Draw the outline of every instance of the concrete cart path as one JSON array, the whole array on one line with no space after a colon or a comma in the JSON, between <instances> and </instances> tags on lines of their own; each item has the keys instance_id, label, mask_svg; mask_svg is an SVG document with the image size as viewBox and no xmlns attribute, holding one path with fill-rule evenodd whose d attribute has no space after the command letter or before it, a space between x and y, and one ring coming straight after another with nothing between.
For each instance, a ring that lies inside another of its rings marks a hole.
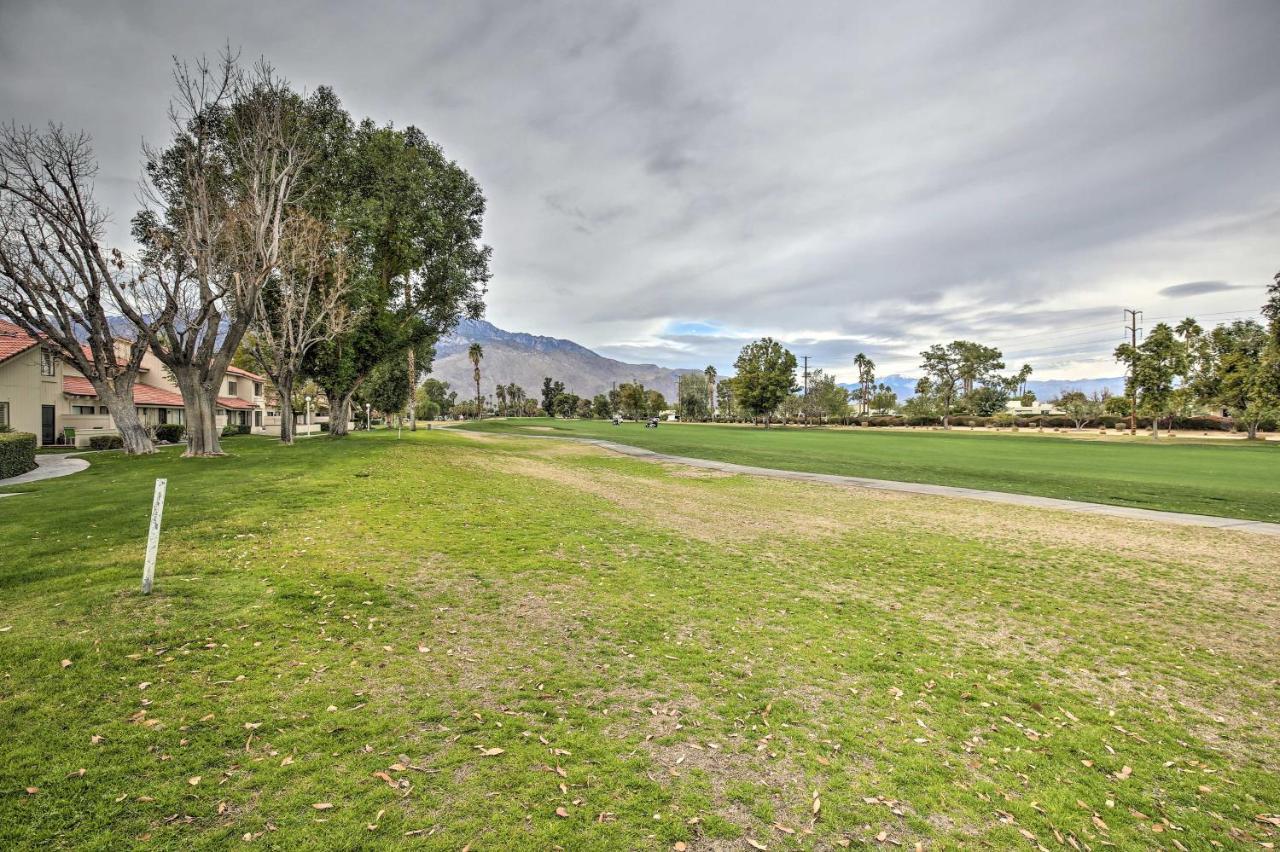
<instances>
[{"instance_id":1,"label":"concrete cart path","mask_svg":"<svg viewBox=\"0 0 1280 852\"><path fill-rule=\"evenodd\" d=\"M763 468L713 460L676 456L600 439L550 435L521 435L517 437L571 440L592 444L624 455L648 460L669 462L723 472L866 488L880 490L974 499L990 502L1163 523L1235 530L1280 537L1280 523L1164 511L952 486L875 479L853 476Z\"/></svg>"},{"instance_id":2,"label":"concrete cart path","mask_svg":"<svg viewBox=\"0 0 1280 852\"><path fill-rule=\"evenodd\" d=\"M37 467L31 471L14 477L0 479L0 487L21 484L65 476L87 469L90 465L87 460L70 454L61 453L57 454L41 454L36 456ZM0 497L14 496L10 494L0 494Z\"/></svg>"}]
</instances>

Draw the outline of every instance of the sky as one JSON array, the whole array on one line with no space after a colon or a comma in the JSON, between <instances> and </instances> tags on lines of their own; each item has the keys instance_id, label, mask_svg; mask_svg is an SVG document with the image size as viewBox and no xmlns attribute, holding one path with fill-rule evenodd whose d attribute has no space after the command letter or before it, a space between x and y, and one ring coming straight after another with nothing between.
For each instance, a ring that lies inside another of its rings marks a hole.
<instances>
[{"instance_id":1,"label":"sky","mask_svg":"<svg viewBox=\"0 0 1280 852\"><path fill-rule=\"evenodd\" d=\"M300 90L330 84L354 117L421 128L478 179L488 199L485 239L495 250L486 318L505 329L569 338L614 358L677 367L716 366L726 374L744 342L769 334L843 380L852 380L854 354L870 354L882 372L914 373L920 350L935 342L970 338L1002 348L1011 369L1028 361L1039 378L1071 379L1119 375L1110 353L1122 336L1123 307L1143 309L1145 326L1194 314L1205 325L1255 315L1280 264L1280 49L1280 4L1273 0L1037 3L1013 2L522 2L33 2L0 0L0 120L40 125L51 121L90 132L100 161L97 195L115 214L112 239L127 245L143 142L164 142L173 57L193 59L232 44L246 58L266 57Z\"/></svg>"}]
</instances>

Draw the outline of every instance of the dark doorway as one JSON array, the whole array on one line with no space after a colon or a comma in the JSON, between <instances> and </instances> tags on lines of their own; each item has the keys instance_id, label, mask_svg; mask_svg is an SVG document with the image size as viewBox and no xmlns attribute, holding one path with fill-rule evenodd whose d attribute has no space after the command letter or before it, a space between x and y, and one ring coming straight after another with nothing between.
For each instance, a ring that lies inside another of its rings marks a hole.
<instances>
[{"instance_id":1,"label":"dark doorway","mask_svg":"<svg viewBox=\"0 0 1280 852\"><path fill-rule=\"evenodd\" d=\"M54 444L56 436L55 421L55 406L49 405L42 405L42 444L47 446Z\"/></svg>"}]
</instances>

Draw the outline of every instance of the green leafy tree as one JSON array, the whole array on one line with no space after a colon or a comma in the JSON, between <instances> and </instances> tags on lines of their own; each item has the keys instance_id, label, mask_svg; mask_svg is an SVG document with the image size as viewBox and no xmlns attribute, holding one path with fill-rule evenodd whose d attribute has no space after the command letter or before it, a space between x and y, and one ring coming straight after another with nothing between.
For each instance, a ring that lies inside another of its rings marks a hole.
<instances>
[{"instance_id":1,"label":"green leafy tree","mask_svg":"<svg viewBox=\"0 0 1280 852\"><path fill-rule=\"evenodd\" d=\"M934 383L929 377L925 376L918 380L912 397L902 404L901 409L903 415L908 418L931 418L939 416L942 409L937 389Z\"/></svg>"},{"instance_id":2,"label":"green leafy tree","mask_svg":"<svg viewBox=\"0 0 1280 852\"><path fill-rule=\"evenodd\" d=\"M613 410L608 397L604 394L598 394L592 399L592 404L594 417L602 419L608 419L612 417Z\"/></svg>"},{"instance_id":3,"label":"green leafy tree","mask_svg":"<svg viewBox=\"0 0 1280 852\"><path fill-rule=\"evenodd\" d=\"M680 376L677 389L677 410L681 419L686 421L705 420L710 416L709 390L712 386L710 381L705 374L693 373L688 373Z\"/></svg>"},{"instance_id":4,"label":"green leafy tree","mask_svg":"<svg viewBox=\"0 0 1280 852\"><path fill-rule=\"evenodd\" d=\"M665 397L662 393L656 390L650 389L645 392L646 413L650 416L656 416L668 407Z\"/></svg>"},{"instance_id":5,"label":"green leafy tree","mask_svg":"<svg viewBox=\"0 0 1280 852\"><path fill-rule=\"evenodd\" d=\"M814 371L810 377L808 397L809 414L826 419L840 418L849 413L849 391L837 384L835 376L820 369Z\"/></svg>"},{"instance_id":6,"label":"green leafy tree","mask_svg":"<svg viewBox=\"0 0 1280 852\"><path fill-rule=\"evenodd\" d=\"M389 417L403 413L408 405L411 395L411 390L406 358L388 360L374 369L366 381L362 383L354 398L355 402L362 407L367 404L375 411Z\"/></svg>"},{"instance_id":7,"label":"green leafy tree","mask_svg":"<svg viewBox=\"0 0 1280 852\"><path fill-rule=\"evenodd\" d=\"M549 416L556 417L556 407L555 400L566 390L563 382L555 381L550 377L544 377L541 392L541 406L544 412Z\"/></svg>"},{"instance_id":8,"label":"green leafy tree","mask_svg":"<svg viewBox=\"0 0 1280 852\"><path fill-rule=\"evenodd\" d=\"M1186 347L1177 338L1172 328L1165 323L1158 323L1138 347L1124 343L1115 350L1115 358L1133 365L1127 384L1130 391L1136 391L1139 411L1152 417L1152 437L1159 438L1159 420L1171 414L1174 401L1175 380L1187 372Z\"/></svg>"},{"instance_id":9,"label":"green leafy tree","mask_svg":"<svg viewBox=\"0 0 1280 852\"><path fill-rule=\"evenodd\" d=\"M479 318L489 271L490 249L480 243L486 201L476 181L415 127L399 130L364 120L351 135L348 147L332 156L343 166L335 172L325 195L339 226L350 236L349 256L360 260L354 276L349 309L357 319L351 330L315 350L306 371L323 386L335 409L335 434L343 434L351 397L379 364L403 354L411 386L430 361L420 357L463 316Z\"/></svg>"},{"instance_id":10,"label":"green leafy tree","mask_svg":"<svg viewBox=\"0 0 1280 852\"><path fill-rule=\"evenodd\" d=\"M578 396L574 394L566 392L559 393L553 402L553 408L557 416L567 419L574 417L576 413L579 400Z\"/></svg>"},{"instance_id":11,"label":"green leafy tree","mask_svg":"<svg viewBox=\"0 0 1280 852\"><path fill-rule=\"evenodd\" d=\"M949 428L949 419L962 380L961 371L964 356L962 340L948 345L935 344L921 353L922 361L921 366L928 380L932 398L941 414L944 427Z\"/></svg>"},{"instance_id":12,"label":"green leafy tree","mask_svg":"<svg viewBox=\"0 0 1280 852\"><path fill-rule=\"evenodd\" d=\"M956 372L959 379L965 396L972 394L978 385L1004 384L1008 381L998 376L998 372L1005 367L1000 350L970 341L955 341L949 346L956 360Z\"/></svg>"},{"instance_id":13,"label":"green leafy tree","mask_svg":"<svg viewBox=\"0 0 1280 852\"><path fill-rule=\"evenodd\" d=\"M415 397L416 416L420 419L430 420L443 415L450 413L456 402L456 392L451 391L448 383L429 377L422 382L417 391Z\"/></svg>"},{"instance_id":14,"label":"green leafy tree","mask_svg":"<svg viewBox=\"0 0 1280 852\"><path fill-rule=\"evenodd\" d=\"M1254 320L1238 320L1232 323L1215 327L1206 338L1207 366L1202 372L1197 386L1198 396L1202 401L1226 408L1238 424L1243 424L1250 439L1256 438L1259 425L1263 420L1275 416L1280 407L1280 397L1274 375L1275 366L1274 347L1267 330Z\"/></svg>"},{"instance_id":15,"label":"green leafy tree","mask_svg":"<svg viewBox=\"0 0 1280 852\"><path fill-rule=\"evenodd\" d=\"M795 374L797 363L795 356L772 338L767 337L744 346L735 362L734 394L736 403L754 419L763 417L767 428L769 415L785 400L795 386Z\"/></svg>"},{"instance_id":16,"label":"green leafy tree","mask_svg":"<svg viewBox=\"0 0 1280 852\"><path fill-rule=\"evenodd\" d=\"M619 410L627 417L638 420L646 416L648 403L646 391L641 383L624 383L618 387L619 397Z\"/></svg>"},{"instance_id":17,"label":"green leafy tree","mask_svg":"<svg viewBox=\"0 0 1280 852\"><path fill-rule=\"evenodd\" d=\"M964 397L965 408L972 414L987 417L994 415L1004 410L1009 399L1009 394L1004 383L977 386Z\"/></svg>"},{"instance_id":18,"label":"green leafy tree","mask_svg":"<svg viewBox=\"0 0 1280 852\"><path fill-rule=\"evenodd\" d=\"M1091 397L1079 390L1068 390L1061 393L1056 403L1057 407L1064 411L1074 421L1076 430L1080 430L1102 414L1104 405L1104 401L1096 395Z\"/></svg>"},{"instance_id":19,"label":"green leafy tree","mask_svg":"<svg viewBox=\"0 0 1280 852\"><path fill-rule=\"evenodd\" d=\"M722 416L735 419L737 415L734 387L734 376L718 381L716 388L717 399L716 406L718 413Z\"/></svg>"}]
</instances>

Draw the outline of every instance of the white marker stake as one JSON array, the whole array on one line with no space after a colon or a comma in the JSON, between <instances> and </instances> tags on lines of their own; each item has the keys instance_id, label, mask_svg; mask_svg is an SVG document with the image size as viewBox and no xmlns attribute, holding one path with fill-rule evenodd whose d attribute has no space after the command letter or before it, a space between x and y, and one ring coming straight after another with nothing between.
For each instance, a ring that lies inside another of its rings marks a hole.
<instances>
[{"instance_id":1,"label":"white marker stake","mask_svg":"<svg viewBox=\"0 0 1280 852\"><path fill-rule=\"evenodd\" d=\"M153 586L155 570L155 562L158 546L167 483L167 479L157 479L156 481L144 567L142 586L142 594L150 594Z\"/></svg>"}]
</instances>

